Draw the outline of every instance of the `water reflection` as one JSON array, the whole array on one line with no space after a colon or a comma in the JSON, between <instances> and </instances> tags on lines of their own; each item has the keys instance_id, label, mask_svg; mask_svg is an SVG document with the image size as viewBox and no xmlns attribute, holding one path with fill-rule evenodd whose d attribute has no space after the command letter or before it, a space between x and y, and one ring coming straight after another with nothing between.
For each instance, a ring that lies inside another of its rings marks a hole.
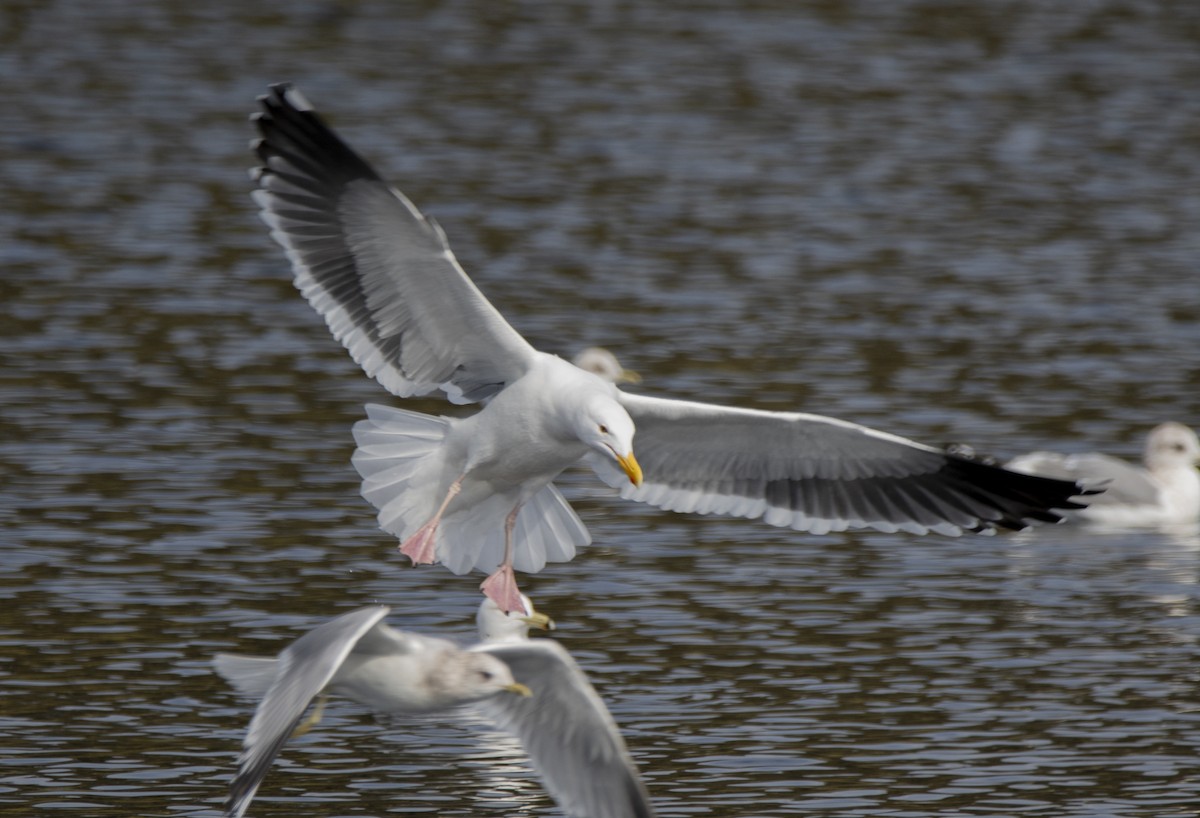
<instances>
[{"instance_id":1,"label":"water reflection","mask_svg":"<svg viewBox=\"0 0 1200 818\"><path fill-rule=\"evenodd\" d=\"M1076 439L1132 460L1144 428L1171 417L1194 426L1200 291L1195 287L1200 51L1193 9L1148 1L942 7L917 2L759 3L746 7L561 3L540 9L461 2L344 4L334 25L318 2L273 17L245 4L61 3L3 10L0 265L0 811L216 815L248 712L208 669L215 651L271 652L308 620L375 601L395 605L421 630L460 632L477 602L471 585L443 572L407 571L357 495L347 430L377 393L296 296L247 199L246 112L268 82L293 78L319 99L339 99L337 124L442 223L479 286L534 344L562 353L600 343L664 392L768 408L819 411L924 440L965 440L1002 458ZM1031 535L946 541L870 534L815 538L615 504L582 475L568 487L597 543L528 581L621 723L662 815L1181 816L1194 812L1198 753L1196 533L1100 535L1057 528ZM395 729L344 709L280 764L253 815L556 814L527 771L511 775L537 792L519 806L477 769L478 735L435 723Z\"/></svg>"}]
</instances>

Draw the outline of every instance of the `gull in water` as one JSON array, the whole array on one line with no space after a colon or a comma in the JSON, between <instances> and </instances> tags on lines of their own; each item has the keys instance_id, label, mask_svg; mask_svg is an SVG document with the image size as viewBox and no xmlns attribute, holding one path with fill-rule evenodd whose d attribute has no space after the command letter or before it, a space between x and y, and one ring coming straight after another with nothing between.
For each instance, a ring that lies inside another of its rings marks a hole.
<instances>
[{"instance_id":1,"label":"gull in water","mask_svg":"<svg viewBox=\"0 0 1200 818\"><path fill-rule=\"evenodd\" d=\"M549 561L567 561L591 536L552 482L566 468L582 460L623 497L675 511L760 518L769 524L817 533L856 528L942 534L1022 528L1034 521L1057 522L1085 490L1075 483L1017 474L842 420L805 413L770 412L630 394L556 356L538 351L511 327L460 268L442 231L335 134L291 85L276 85L259 102L255 198L265 222L292 262L295 284L366 373L399 398L441 392L453 403L482 402L482 410L464 418L437 417L372 404L354 430L363 496L377 507L380 527L401 539L401 551L416 564L440 562L454 572L493 571L480 588L506 611L521 610L514 570L537 572Z\"/></svg>"},{"instance_id":2,"label":"gull in water","mask_svg":"<svg viewBox=\"0 0 1200 818\"><path fill-rule=\"evenodd\" d=\"M641 383L642 379L639 373L624 368L616 356L605 347L587 347L571 359L574 365L586 371L591 372L605 380L614 383Z\"/></svg>"},{"instance_id":3,"label":"gull in water","mask_svg":"<svg viewBox=\"0 0 1200 818\"><path fill-rule=\"evenodd\" d=\"M1105 491L1086 508L1073 513L1072 517L1090 524L1115 527L1135 527L1193 523L1200 520L1200 440L1194 430L1180 423L1168 422L1157 426L1148 433L1145 445L1143 467L1100 453L1068 454L1040 451L1019 456L1006 464L1007 468L1026 473L1099 485L1104 484Z\"/></svg>"},{"instance_id":4,"label":"gull in water","mask_svg":"<svg viewBox=\"0 0 1200 818\"><path fill-rule=\"evenodd\" d=\"M484 599L476 619L483 642L465 650L448 641L393 629L381 621L391 609L380 605L346 613L304 634L274 658L217 654L213 665L240 693L263 697L250 724L225 810L231 818L243 817L275 757L290 738L308 731L319 721L327 694L341 695L384 713L431 713L470 704L520 740L548 792L570 818L648 818L653 815L646 791L613 719L578 665L558 642L528 639L529 627L549 628L553 624L522 595L522 612L504 614L493 600ZM319 700L308 718L302 718L315 697Z\"/></svg>"}]
</instances>

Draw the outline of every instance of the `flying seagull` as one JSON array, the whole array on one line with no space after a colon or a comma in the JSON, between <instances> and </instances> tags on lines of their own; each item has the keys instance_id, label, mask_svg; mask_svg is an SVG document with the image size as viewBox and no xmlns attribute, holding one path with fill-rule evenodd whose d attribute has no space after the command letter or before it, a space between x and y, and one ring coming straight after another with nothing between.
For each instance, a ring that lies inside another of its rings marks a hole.
<instances>
[{"instance_id":1,"label":"flying seagull","mask_svg":"<svg viewBox=\"0 0 1200 818\"><path fill-rule=\"evenodd\" d=\"M480 588L507 612L521 609L514 569L536 573L548 561L567 561L591 536L551 481L566 468L582 460L623 497L675 511L762 518L767 524L818 533L856 528L941 534L1023 528L1032 521L1057 522L1086 490L1076 483L1014 473L842 420L805 413L771 412L630 394L556 356L536 350L505 321L458 265L441 228L386 182L321 119L299 92L287 84L272 86L253 119L261 135L252 145L261 166L252 171L262 217L292 263L295 284L366 373L399 398L441 392L453 403L483 403L480 411L458 420L372 405L353 431L359 447L352 460L363 478L362 493L377 508L380 527L401 539L401 551L416 564L440 562L456 573L492 572Z\"/></svg>"},{"instance_id":2,"label":"flying seagull","mask_svg":"<svg viewBox=\"0 0 1200 818\"><path fill-rule=\"evenodd\" d=\"M348 612L306 633L273 658L218 654L213 665L239 692L261 698L249 728L225 810L229 818L243 817L279 751L290 738L308 731L320 720L327 694L341 695L384 713L430 713L470 705L519 738L548 792L570 818L651 818L653 813L644 787L614 720L578 665L558 642L528 639L529 626L546 628L552 623L523 596L521 612L505 614L493 601L485 598L476 617L482 642L465 650L445 640L394 629L382 622L390 608L375 606ZM308 717L303 717L314 697L318 701Z\"/></svg>"}]
</instances>

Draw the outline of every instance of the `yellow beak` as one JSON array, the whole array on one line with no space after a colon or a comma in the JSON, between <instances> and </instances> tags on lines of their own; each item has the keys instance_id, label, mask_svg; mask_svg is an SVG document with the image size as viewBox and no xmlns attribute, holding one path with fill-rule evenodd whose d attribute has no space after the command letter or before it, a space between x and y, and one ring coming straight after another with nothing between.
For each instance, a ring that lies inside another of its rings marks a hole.
<instances>
[{"instance_id":1,"label":"yellow beak","mask_svg":"<svg viewBox=\"0 0 1200 818\"><path fill-rule=\"evenodd\" d=\"M515 694L528 698L533 696L532 690L523 684L514 682L514 683L507 686L504 689Z\"/></svg>"},{"instance_id":2,"label":"yellow beak","mask_svg":"<svg viewBox=\"0 0 1200 818\"><path fill-rule=\"evenodd\" d=\"M543 630L550 631L555 629L555 625L552 619L548 616L539 612L534 613L520 619L531 627Z\"/></svg>"},{"instance_id":3,"label":"yellow beak","mask_svg":"<svg viewBox=\"0 0 1200 818\"><path fill-rule=\"evenodd\" d=\"M641 485L643 481L643 475L642 470L632 452L627 456L616 455L616 459L621 467L635 487Z\"/></svg>"}]
</instances>

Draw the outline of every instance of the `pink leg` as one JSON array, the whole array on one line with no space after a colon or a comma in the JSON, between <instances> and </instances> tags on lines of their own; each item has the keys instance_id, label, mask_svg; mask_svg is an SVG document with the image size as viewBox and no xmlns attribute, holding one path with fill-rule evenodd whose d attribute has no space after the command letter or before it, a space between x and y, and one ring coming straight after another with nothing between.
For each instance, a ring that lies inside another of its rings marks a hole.
<instances>
[{"instance_id":1,"label":"pink leg","mask_svg":"<svg viewBox=\"0 0 1200 818\"><path fill-rule=\"evenodd\" d=\"M400 552L411 559L414 566L426 563L431 564L435 562L436 554L436 530L442 516L449 504L460 491L463 475L452 483L444 500L434 516L403 543L400 547Z\"/></svg>"},{"instance_id":2,"label":"pink leg","mask_svg":"<svg viewBox=\"0 0 1200 818\"><path fill-rule=\"evenodd\" d=\"M480 588L488 598L492 599L505 613L514 612L523 612L524 604L520 596L512 566L513 555L512 532L522 504L518 504L507 517L505 523L505 553L501 566L482 583Z\"/></svg>"}]
</instances>

